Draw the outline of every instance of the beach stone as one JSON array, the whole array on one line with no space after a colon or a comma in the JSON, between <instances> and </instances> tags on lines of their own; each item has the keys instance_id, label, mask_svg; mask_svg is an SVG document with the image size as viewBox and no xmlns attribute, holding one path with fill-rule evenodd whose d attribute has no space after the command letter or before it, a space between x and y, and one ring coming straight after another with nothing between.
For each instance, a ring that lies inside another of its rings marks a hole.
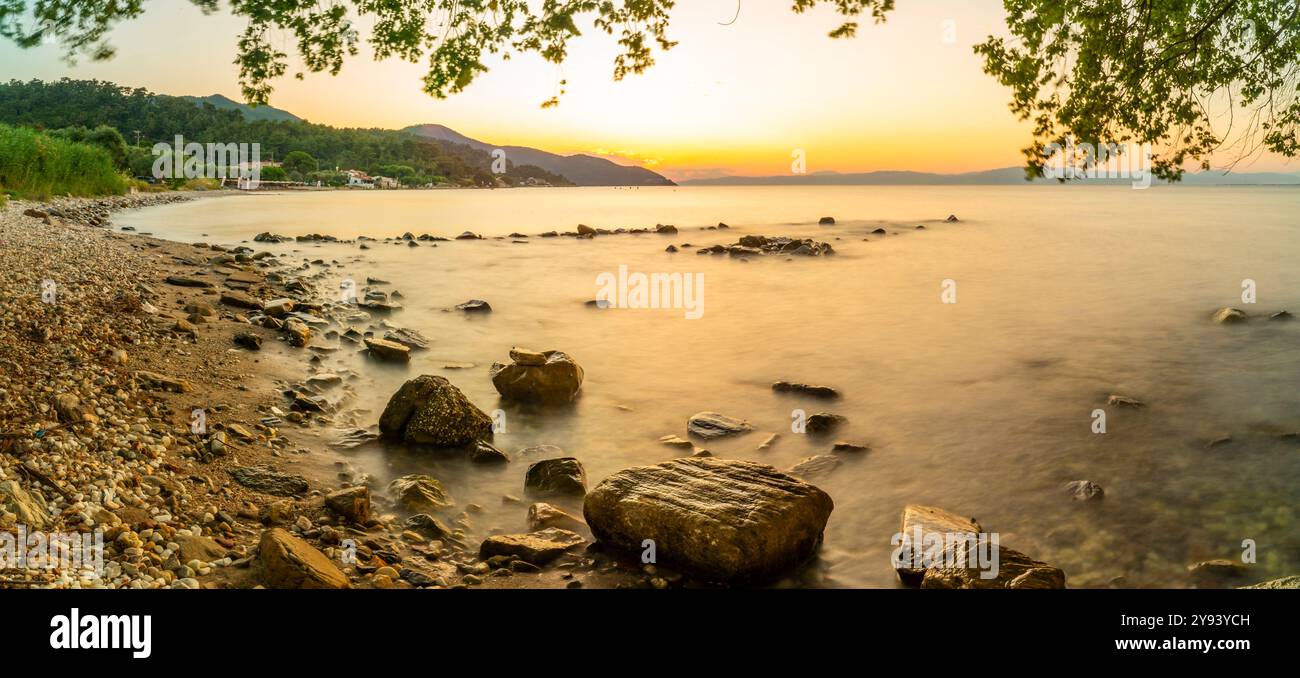
<instances>
[{"instance_id":1,"label":"beach stone","mask_svg":"<svg viewBox=\"0 0 1300 678\"><path fill-rule=\"evenodd\" d=\"M220 302L226 305L255 310L262 309L263 305L261 301L242 291L227 291L222 293L220 298Z\"/></svg>"},{"instance_id":2,"label":"beach stone","mask_svg":"<svg viewBox=\"0 0 1300 678\"><path fill-rule=\"evenodd\" d=\"M536 502L529 507L527 518L530 529L535 531L552 527L556 527L572 531L576 531L586 527L585 523L579 518L552 504L541 502Z\"/></svg>"},{"instance_id":3,"label":"beach stone","mask_svg":"<svg viewBox=\"0 0 1300 678\"><path fill-rule=\"evenodd\" d=\"M513 362L519 365L528 366L544 366L547 362L547 357L543 352L538 352L523 348L517 347L511 349L509 356Z\"/></svg>"},{"instance_id":4,"label":"beach stone","mask_svg":"<svg viewBox=\"0 0 1300 678\"><path fill-rule=\"evenodd\" d=\"M456 305L456 309L467 312L476 313L485 313L493 311L490 304L483 300L474 299Z\"/></svg>"},{"instance_id":5,"label":"beach stone","mask_svg":"<svg viewBox=\"0 0 1300 678\"><path fill-rule=\"evenodd\" d=\"M0 481L0 504L6 512L15 514L17 518L16 522L33 529L41 530L53 523L53 519L43 501L23 489L19 483L13 480Z\"/></svg>"},{"instance_id":6,"label":"beach stone","mask_svg":"<svg viewBox=\"0 0 1300 678\"><path fill-rule=\"evenodd\" d=\"M1074 500L1081 501L1090 501L1100 499L1104 496L1104 490L1100 485L1088 480L1079 480L1070 482L1065 485L1066 491L1071 495Z\"/></svg>"},{"instance_id":7,"label":"beach stone","mask_svg":"<svg viewBox=\"0 0 1300 678\"><path fill-rule=\"evenodd\" d=\"M427 349L430 343L429 339L418 331L404 328L387 331L384 335L384 339L390 342L395 342L403 345L412 350L418 350Z\"/></svg>"},{"instance_id":8,"label":"beach stone","mask_svg":"<svg viewBox=\"0 0 1300 678\"><path fill-rule=\"evenodd\" d=\"M293 300L286 298L278 298L267 301L262 304L261 309L267 316L277 318L283 317L294 309L294 304Z\"/></svg>"},{"instance_id":9,"label":"beach stone","mask_svg":"<svg viewBox=\"0 0 1300 678\"><path fill-rule=\"evenodd\" d=\"M591 227L584 224L579 224L576 230L579 235L597 235L597 230Z\"/></svg>"},{"instance_id":10,"label":"beach stone","mask_svg":"<svg viewBox=\"0 0 1300 678\"><path fill-rule=\"evenodd\" d=\"M655 232L659 234L678 234L678 229L674 225L668 224L660 224L655 227Z\"/></svg>"},{"instance_id":11,"label":"beach stone","mask_svg":"<svg viewBox=\"0 0 1300 678\"><path fill-rule=\"evenodd\" d=\"M476 441L470 455L470 459L473 463L482 464L489 464L506 463L510 461L508 455L504 452L490 444L484 441Z\"/></svg>"},{"instance_id":12,"label":"beach stone","mask_svg":"<svg viewBox=\"0 0 1300 678\"><path fill-rule=\"evenodd\" d=\"M266 466L254 466L252 467L239 467L229 470L230 475L239 483L254 490L268 494L283 496L289 496L304 493L308 490L308 483L303 477L278 471Z\"/></svg>"},{"instance_id":13,"label":"beach stone","mask_svg":"<svg viewBox=\"0 0 1300 678\"><path fill-rule=\"evenodd\" d=\"M518 353L527 362L521 363L517 361L508 364L494 363L489 371L494 385L503 398L553 405L568 403L577 395L584 378L584 371L569 355L560 351L546 351L540 354L529 351ZM539 355L544 357L538 365ZM519 348L511 352L513 357Z\"/></svg>"},{"instance_id":14,"label":"beach stone","mask_svg":"<svg viewBox=\"0 0 1300 678\"><path fill-rule=\"evenodd\" d=\"M497 556L510 556L537 566L542 566L552 561L585 541L576 533L558 528L549 528L526 534L492 536L482 542L479 553L481 560Z\"/></svg>"},{"instance_id":15,"label":"beach stone","mask_svg":"<svg viewBox=\"0 0 1300 678\"><path fill-rule=\"evenodd\" d=\"M183 276L169 276L164 280L168 284L184 287L207 288L214 287L214 283L201 279Z\"/></svg>"},{"instance_id":16,"label":"beach stone","mask_svg":"<svg viewBox=\"0 0 1300 678\"><path fill-rule=\"evenodd\" d=\"M258 335L251 332L239 332L233 336L233 342L238 346L246 349L255 351L261 349L262 338Z\"/></svg>"},{"instance_id":17,"label":"beach stone","mask_svg":"<svg viewBox=\"0 0 1300 678\"><path fill-rule=\"evenodd\" d=\"M641 553L644 539L654 540L658 559L696 577L717 581L759 583L773 580L813 556L834 504L830 496L816 487L782 473L769 466L748 461L707 458L681 458L654 465L625 469L606 478L586 496L583 516L598 541L629 552Z\"/></svg>"},{"instance_id":18,"label":"beach stone","mask_svg":"<svg viewBox=\"0 0 1300 678\"><path fill-rule=\"evenodd\" d=\"M847 420L845 416L824 412L820 412L809 416L805 422L805 429L806 433L823 434L832 432L835 430Z\"/></svg>"},{"instance_id":19,"label":"beach stone","mask_svg":"<svg viewBox=\"0 0 1300 678\"><path fill-rule=\"evenodd\" d=\"M821 398L835 398L839 396L838 392L832 387L789 382L783 381L778 381L772 384L772 390L779 392L787 392Z\"/></svg>"},{"instance_id":20,"label":"beach stone","mask_svg":"<svg viewBox=\"0 0 1300 678\"><path fill-rule=\"evenodd\" d=\"M453 536L453 531L446 525L436 518L426 513L414 514L405 520L404 526L409 530L415 531L423 537L431 540L450 541Z\"/></svg>"},{"instance_id":21,"label":"beach stone","mask_svg":"<svg viewBox=\"0 0 1300 678\"><path fill-rule=\"evenodd\" d=\"M1188 573L1194 578L1208 580L1234 578L1244 576L1247 572L1247 566L1240 562L1224 559L1216 559L1196 563L1187 567Z\"/></svg>"},{"instance_id":22,"label":"beach stone","mask_svg":"<svg viewBox=\"0 0 1300 678\"><path fill-rule=\"evenodd\" d=\"M833 217L826 216L819 219L819 225L834 225L836 222Z\"/></svg>"},{"instance_id":23,"label":"beach stone","mask_svg":"<svg viewBox=\"0 0 1300 678\"><path fill-rule=\"evenodd\" d=\"M1212 317L1213 322L1220 324L1227 324L1245 322L1249 317L1243 310L1230 307L1224 307L1215 311Z\"/></svg>"},{"instance_id":24,"label":"beach stone","mask_svg":"<svg viewBox=\"0 0 1300 678\"><path fill-rule=\"evenodd\" d=\"M197 560L203 563L209 563L223 558L226 554L227 550L210 537L191 535L182 535L178 534L173 537L173 541L179 546L178 555L180 561L186 563Z\"/></svg>"},{"instance_id":25,"label":"beach stone","mask_svg":"<svg viewBox=\"0 0 1300 678\"><path fill-rule=\"evenodd\" d=\"M178 393L186 393L192 391L192 386L186 381L182 379L176 379L157 373L143 370L134 372L135 380L148 388L163 390Z\"/></svg>"},{"instance_id":26,"label":"beach stone","mask_svg":"<svg viewBox=\"0 0 1300 678\"><path fill-rule=\"evenodd\" d=\"M350 588L349 580L323 553L281 528L271 528L263 532L259 544L259 561L263 569L263 577L268 587L287 589L343 589Z\"/></svg>"},{"instance_id":27,"label":"beach stone","mask_svg":"<svg viewBox=\"0 0 1300 678\"><path fill-rule=\"evenodd\" d=\"M400 505L413 513L420 513L447 508L453 505L451 498L446 494L438 480L430 476L421 474L412 474L395 479L389 484L388 491Z\"/></svg>"},{"instance_id":28,"label":"beach stone","mask_svg":"<svg viewBox=\"0 0 1300 678\"><path fill-rule=\"evenodd\" d=\"M920 587L926 589L1065 589L1066 576L1062 570L1032 558L1018 551L998 545L998 574L991 578L982 578L979 568L931 567L925 570Z\"/></svg>"},{"instance_id":29,"label":"beach stone","mask_svg":"<svg viewBox=\"0 0 1300 678\"><path fill-rule=\"evenodd\" d=\"M390 399L379 420L379 428L383 437L424 445L451 447L466 445L479 440L490 440L492 436L492 420L444 377L432 375L422 375L406 382Z\"/></svg>"},{"instance_id":30,"label":"beach stone","mask_svg":"<svg viewBox=\"0 0 1300 678\"><path fill-rule=\"evenodd\" d=\"M688 433L706 439L711 439L744 433L753 429L747 422L713 412L700 412L690 417L687 424Z\"/></svg>"},{"instance_id":31,"label":"beach stone","mask_svg":"<svg viewBox=\"0 0 1300 678\"><path fill-rule=\"evenodd\" d=\"M804 459L785 472L791 475L806 480L827 476L839 467L842 462L842 458L832 455L818 455Z\"/></svg>"},{"instance_id":32,"label":"beach stone","mask_svg":"<svg viewBox=\"0 0 1300 678\"><path fill-rule=\"evenodd\" d=\"M307 345L311 338L312 332L309 326L304 322L296 318L288 318L285 323L284 329L288 336L288 342L291 346L298 347L302 347Z\"/></svg>"},{"instance_id":33,"label":"beach stone","mask_svg":"<svg viewBox=\"0 0 1300 678\"><path fill-rule=\"evenodd\" d=\"M586 493L587 480L584 468L575 457L560 458L541 460L530 465L527 470L525 480L525 488L535 494L548 496L552 495L563 496L568 495L581 496Z\"/></svg>"},{"instance_id":34,"label":"beach stone","mask_svg":"<svg viewBox=\"0 0 1300 678\"><path fill-rule=\"evenodd\" d=\"M397 342L380 339L365 339L364 342L369 350L371 355L381 360L389 362L409 362L410 356L410 347Z\"/></svg>"},{"instance_id":35,"label":"beach stone","mask_svg":"<svg viewBox=\"0 0 1300 678\"><path fill-rule=\"evenodd\" d=\"M832 448L832 453L851 454L862 454L870 451L870 447L867 445L853 442L841 441L835 443Z\"/></svg>"},{"instance_id":36,"label":"beach stone","mask_svg":"<svg viewBox=\"0 0 1300 678\"><path fill-rule=\"evenodd\" d=\"M355 486L338 490L327 494L325 498L325 505L339 515L354 523L364 525L371 519L371 501L370 490L364 486Z\"/></svg>"},{"instance_id":37,"label":"beach stone","mask_svg":"<svg viewBox=\"0 0 1300 678\"><path fill-rule=\"evenodd\" d=\"M1145 407L1145 403L1136 399L1121 395L1112 394L1108 396L1106 404L1113 407L1122 407L1136 409Z\"/></svg>"}]
</instances>

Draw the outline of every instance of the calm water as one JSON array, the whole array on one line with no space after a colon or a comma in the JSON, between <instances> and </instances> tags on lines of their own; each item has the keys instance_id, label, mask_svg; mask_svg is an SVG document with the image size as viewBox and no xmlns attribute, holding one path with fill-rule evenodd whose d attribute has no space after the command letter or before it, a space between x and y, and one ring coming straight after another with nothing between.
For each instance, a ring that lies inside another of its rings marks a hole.
<instances>
[{"instance_id":1,"label":"calm water","mask_svg":"<svg viewBox=\"0 0 1300 678\"><path fill-rule=\"evenodd\" d=\"M402 380L421 373L444 374L484 410L505 409L508 429L495 442L510 453L531 444L556 444L583 461L593 484L619 469L674 457L656 438L684 432L688 416L707 409L747 419L759 430L749 435L706 445L716 454L788 467L842 439L870 443L874 451L815 481L836 500L819 566L804 575L804 585L895 587L888 546L905 503L928 503L976 517L1007 545L1065 569L1071 585L1188 586L1187 563L1240 556L1243 539L1254 539L1259 553L1251 581L1300 572L1300 444L1274 435L1300 429L1300 322L1267 322L1268 311L1300 308L1300 191L1281 188L1158 188L1080 187L889 187L568 189L255 195L161 207L119 216L117 221L168 238L235 245L260 232L385 237L408 231L448 236L470 229L488 236L574 229L578 223L608 228L677 224L679 235L445 242L433 247L284 244L263 246L299 260L339 261L321 276L326 292L344 277L391 279L407 305L390 322L420 330L434 341L405 368L377 365L346 349L326 357L326 367L359 371L357 403L371 423ZM355 465L381 479L417 470L438 475L460 504L479 503L469 533L525 530L526 504L501 504L501 494L521 495L525 459L496 470L376 448L351 453ZM515 345L568 351L587 371L580 401L563 413L537 414L499 401L487 371ZM704 273L704 317L689 321L682 310L598 310L583 307L597 292L596 277L624 265L632 271ZM664 253L665 245L730 243L745 233L808 236L832 242L840 254L827 259L733 258ZM847 415L848 424L828 440L790 434L791 411L798 407ZM844 396L828 404L771 392L778 378L835 386ZM1091 414L1113 392L1147 401L1145 411L1109 411L1107 434L1093 434ZM1073 503L1060 486L1075 479L1092 479L1107 490L1100 504ZM1213 326L1207 316L1227 304L1259 316L1242 326ZM489 300L496 312L483 318L442 311L471 297ZM1258 304L1242 305L1242 280L1257 283ZM957 304L940 303L942 281L956 281ZM755 451L768 432L783 432L772 450ZM1233 441L1210 449L1205 443L1224 435ZM815 221L828 214L840 223L822 228ZM729 231L698 230L721 220ZM443 369L452 360L474 368Z\"/></svg>"}]
</instances>

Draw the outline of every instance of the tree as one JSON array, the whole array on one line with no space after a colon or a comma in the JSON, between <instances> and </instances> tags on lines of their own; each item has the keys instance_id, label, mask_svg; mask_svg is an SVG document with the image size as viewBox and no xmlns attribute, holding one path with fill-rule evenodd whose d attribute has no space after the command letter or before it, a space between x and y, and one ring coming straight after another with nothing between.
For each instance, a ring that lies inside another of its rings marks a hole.
<instances>
[{"instance_id":1,"label":"tree","mask_svg":"<svg viewBox=\"0 0 1300 678\"><path fill-rule=\"evenodd\" d=\"M992 37L975 49L985 59L985 71L1013 90L1011 108L1020 118L1034 121L1033 143L1023 150L1029 177L1041 176L1052 150L1075 140L1096 145L1151 143L1153 173L1161 179L1178 180L1189 161L1209 170L1209 156L1216 151L1229 151L1239 159L1265 149L1287 156L1296 155L1300 102L1297 97L1300 67L1300 2L1291 0L1006 0L1008 26L1019 44Z\"/></svg>"},{"instance_id":2,"label":"tree","mask_svg":"<svg viewBox=\"0 0 1300 678\"><path fill-rule=\"evenodd\" d=\"M277 166L265 166L260 169L259 180L263 181L276 182L288 180L288 174L283 167Z\"/></svg>"},{"instance_id":3,"label":"tree","mask_svg":"<svg viewBox=\"0 0 1300 678\"><path fill-rule=\"evenodd\" d=\"M308 153L301 151L294 151L285 156L282 165L287 172L300 174L304 176L313 172L317 171L318 167L317 161Z\"/></svg>"}]
</instances>

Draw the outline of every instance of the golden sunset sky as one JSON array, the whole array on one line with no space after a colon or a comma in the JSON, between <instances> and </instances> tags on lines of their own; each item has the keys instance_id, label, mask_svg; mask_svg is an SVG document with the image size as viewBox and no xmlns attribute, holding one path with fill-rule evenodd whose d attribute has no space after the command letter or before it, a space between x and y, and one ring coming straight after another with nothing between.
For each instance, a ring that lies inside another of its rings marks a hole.
<instances>
[{"instance_id":1,"label":"golden sunset sky","mask_svg":"<svg viewBox=\"0 0 1300 678\"><path fill-rule=\"evenodd\" d=\"M657 64L645 74L613 82L614 39L591 27L571 43L569 60L559 67L530 54L488 61L491 71L477 79L466 92L442 101L420 91L424 66L393 60L375 63L366 48L336 76L307 73L303 81L286 77L277 82L270 104L320 124L394 128L436 122L488 143L532 146L563 154L590 153L644 165L675 179L736 174L789 174L792 152L803 151L809 172L895 170L961 172L1019 165L1030 131L1008 111L1009 92L984 73L971 47L991 34L1006 34L999 0L902 0L884 25L862 21L857 38L834 40L826 36L842 19L826 8L796 16L787 0L742 0L736 21L737 0L689 0L675 9L670 34L680 45L657 56ZM243 21L228 15L205 16L185 0L153 0L140 20L121 25L110 38L119 51L113 61L67 65L54 45L24 50L0 43L0 78L97 78L174 95L220 93L240 101L233 52ZM1294 171L1296 167L1267 156L1235 171ZM542 110L539 104L558 92L561 79L568 83L559 107ZM285 35L280 48L292 54L292 42Z\"/></svg>"}]
</instances>

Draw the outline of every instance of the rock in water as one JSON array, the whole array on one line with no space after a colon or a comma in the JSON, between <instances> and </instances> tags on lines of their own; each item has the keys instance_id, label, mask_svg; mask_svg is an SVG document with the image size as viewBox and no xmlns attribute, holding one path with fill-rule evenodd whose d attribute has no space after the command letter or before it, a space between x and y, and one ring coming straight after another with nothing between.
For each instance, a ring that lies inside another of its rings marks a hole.
<instances>
[{"instance_id":1,"label":"rock in water","mask_svg":"<svg viewBox=\"0 0 1300 678\"><path fill-rule=\"evenodd\" d=\"M896 555L903 555L901 559L896 557L893 564L900 579L905 585L920 586L926 568L914 558L907 557L918 544L923 545L928 535L933 534L942 539L949 535L977 535L982 531L980 525L975 521L936 507L916 505L908 505L903 509L901 529L902 543L893 545L902 547ZM945 558L949 549L944 548Z\"/></svg>"},{"instance_id":2,"label":"rock in water","mask_svg":"<svg viewBox=\"0 0 1300 678\"><path fill-rule=\"evenodd\" d=\"M569 355L560 351L546 351L539 354L534 352L515 348L511 354L513 359L510 364L494 363L489 372L495 387L504 398L553 405L569 403L578 393L584 377L584 371Z\"/></svg>"},{"instance_id":3,"label":"rock in water","mask_svg":"<svg viewBox=\"0 0 1300 678\"><path fill-rule=\"evenodd\" d=\"M689 418L687 427L690 434L707 439L711 439L744 433L753 429L747 422L713 412L700 412Z\"/></svg>"},{"instance_id":4,"label":"rock in water","mask_svg":"<svg viewBox=\"0 0 1300 678\"><path fill-rule=\"evenodd\" d=\"M341 589L350 588L349 580L323 553L281 528L271 528L262 533L259 549L259 559L264 569L264 577L267 585L273 588L300 589Z\"/></svg>"},{"instance_id":5,"label":"rock in water","mask_svg":"<svg viewBox=\"0 0 1300 678\"><path fill-rule=\"evenodd\" d=\"M819 218L819 225L834 225L836 222L834 218L829 216Z\"/></svg>"},{"instance_id":6,"label":"rock in water","mask_svg":"<svg viewBox=\"0 0 1300 678\"><path fill-rule=\"evenodd\" d=\"M493 311L490 304L483 300L472 299L466 302L456 305L456 309L466 312L477 313L485 313Z\"/></svg>"},{"instance_id":7,"label":"rock in water","mask_svg":"<svg viewBox=\"0 0 1300 678\"><path fill-rule=\"evenodd\" d=\"M585 524L577 517L552 504L539 502L531 505L528 510L528 523L531 529L538 530L554 527L575 531L585 528Z\"/></svg>"},{"instance_id":8,"label":"rock in water","mask_svg":"<svg viewBox=\"0 0 1300 678\"><path fill-rule=\"evenodd\" d=\"M1217 310L1212 317L1213 322L1220 324L1225 324L1245 322L1249 316L1245 312L1235 308L1228 307L1224 307Z\"/></svg>"},{"instance_id":9,"label":"rock in water","mask_svg":"<svg viewBox=\"0 0 1300 678\"><path fill-rule=\"evenodd\" d=\"M801 383L794 383L783 381L778 381L772 384L772 390L779 392L789 392L821 398L837 398L839 394L834 388L826 386L805 384Z\"/></svg>"},{"instance_id":10,"label":"rock in water","mask_svg":"<svg viewBox=\"0 0 1300 678\"><path fill-rule=\"evenodd\" d=\"M1285 577L1247 586L1239 587L1245 589L1300 589L1300 575L1293 575Z\"/></svg>"},{"instance_id":11,"label":"rock in water","mask_svg":"<svg viewBox=\"0 0 1300 678\"><path fill-rule=\"evenodd\" d=\"M924 589L1065 589L1065 575L1062 570L1031 558L1024 554L1006 547L998 547L998 568L996 576L983 578L981 569L933 567L926 569L920 586Z\"/></svg>"},{"instance_id":12,"label":"rock in water","mask_svg":"<svg viewBox=\"0 0 1300 678\"><path fill-rule=\"evenodd\" d=\"M536 494L545 496L556 495L572 495L581 496L586 493L587 480L584 468L576 458L565 457L539 461L529 466L525 479L525 488Z\"/></svg>"},{"instance_id":13,"label":"rock in water","mask_svg":"<svg viewBox=\"0 0 1300 678\"><path fill-rule=\"evenodd\" d=\"M463 446L478 440L489 440L492 436L492 420L444 377L432 375L423 375L405 383L390 399L380 418L379 425L382 436L412 443L446 447Z\"/></svg>"},{"instance_id":14,"label":"rock in water","mask_svg":"<svg viewBox=\"0 0 1300 678\"><path fill-rule=\"evenodd\" d=\"M923 588L974 589L1065 588L1065 575L1063 571L1013 550L994 543L989 535L981 535L982 529L975 521L935 507L910 505L904 508L902 519L902 544L895 540L894 566L901 580L906 584ZM989 564L982 565L977 549L987 552L997 549L997 570Z\"/></svg>"},{"instance_id":15,"label":"rock in water","mask_svg":"<svg viewBox=\"0 0 1300 678\"><path fill-rule=\"evenodd\" d=\"M389 362L409 362L410 356L410 347L394 341L367 338L363 340L371 355L381 360Z\"/></svg>"},{"instance_id":16,"label":"rock in water","mask_svg":"<svg viewBox=\"0 0 1300 678\"><path fill-rule=\"evenodd\" d=\"M640 554L645 539L653 540L658 558L696 577L723 582L760 583L774 579L813 556L834 504L829 495L816 487L793 478L769 466L746 461L709 458L681 458L655 465L625 469L605 479L587 495L584 505L584 517L598 541Z\"/></svg>"},{"instance_id":17,"label":"rock in water","mask_svg":"<svg viewBox=\"0 0 1300 678\"><path fill-rule=\"evenodd\" d=\"M1089 501L1097 499L1101 499L1104 495L1104 491L1101 486L1091 481L1085 480L1079 480L1067 483L1065 487L1066 491L1076 500L1081 501Z\"/></svg>"},{"instance_id":18,"label":"rock in water","mask_svg":"<svg viewBox=\"0 0 1300 678\"><path fill-rule=\"evenodd\" d=\"M423 512L434 511L452 506L453 502L436 479L430 476L417 474L400 477L389 484L389 492L400 505L413 512Z\"/></svg>"},{"instance_id":19,"label":"rock in water","mask_svg":"<svg viewBox=\"0 0 1300 678\"><path fill-rule=\"evenodd\" d=\"M570 531L558 528L548 528L534 533L515 535L499 535L490 537L481 544L479 556L484 560L496 556L512 556L538 566L544 565L585 541L580 536Z\"/></svg>"},{"instance_id":20,"label":"rock in water","mask_svg":"<svg viewBox=\"0 0 1300 678\"><path fill-rule=\"evenodd\" d=\"M337 514L357 524L363 525L370 519L371 511L370 490L364 486L355 486L335 491L325 496L325 504Z\"/></svg>"}]
</instances>

